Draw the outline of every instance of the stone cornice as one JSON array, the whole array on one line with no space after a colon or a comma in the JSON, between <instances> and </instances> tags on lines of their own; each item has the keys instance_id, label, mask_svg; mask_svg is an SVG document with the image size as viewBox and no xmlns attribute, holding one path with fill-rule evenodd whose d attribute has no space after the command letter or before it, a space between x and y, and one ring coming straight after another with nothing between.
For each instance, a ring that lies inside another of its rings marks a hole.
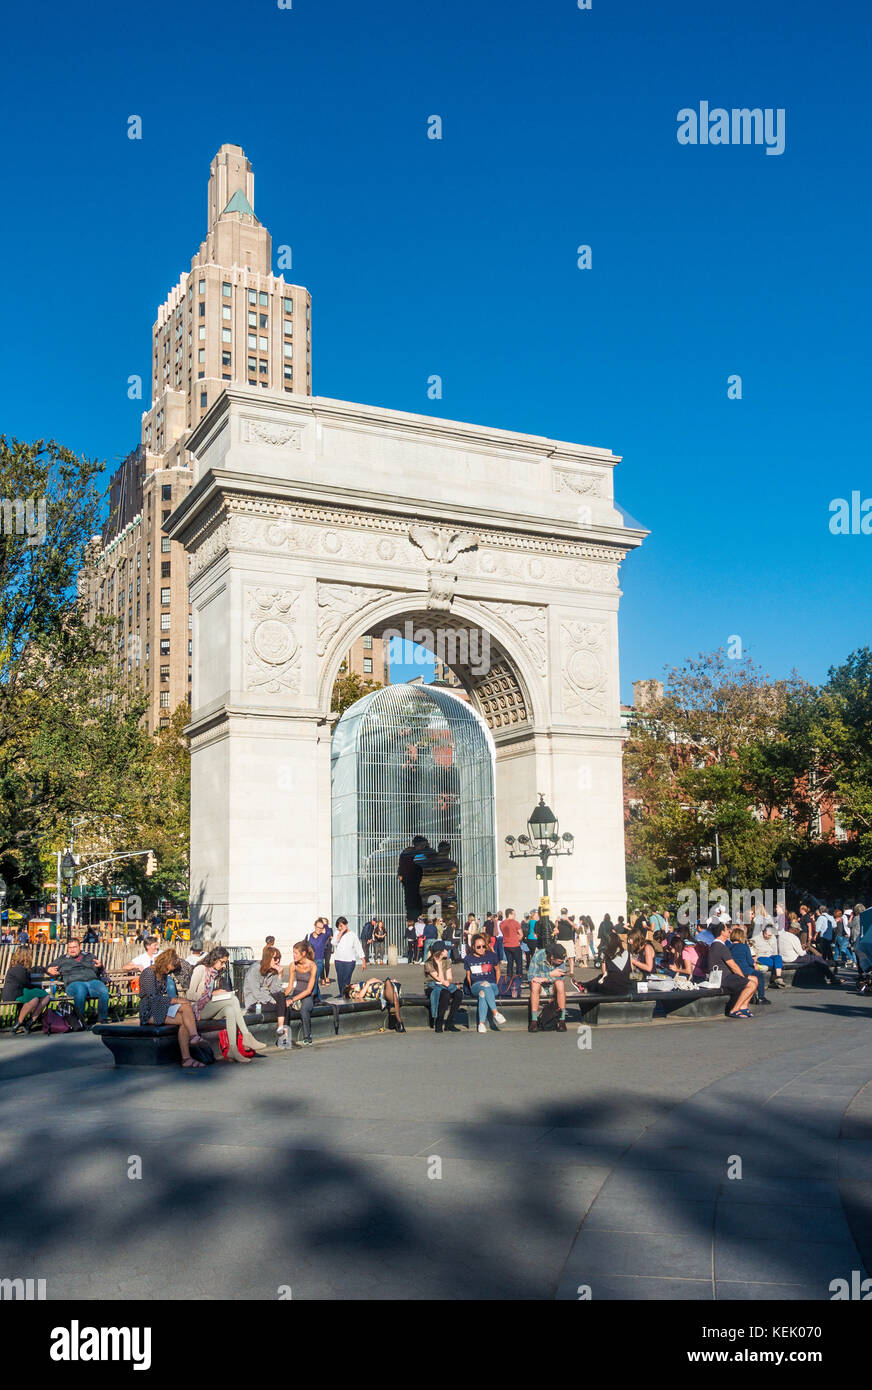
<instances>
[{"instance_id":1,"label":"stone cornice","mask_svg":"<svg viewBox=\"0 0 872 1390\"><path fill-rule=\"evenodd\" d=\"M263 480L215 469L202 478L174 512L163 530L192 550L220 513L268 517L406 535L411 521L450 523L458 532L474 533L480 545L619 562L640 543L647 531L589 525L586 529L592 539L580 539L577 525L551 520L522 517L510 512L502 513L489 509L489 518L505 525L482 529L480 516L468 509L440 504L430 507L396 498L384 497L385 509L381 510L381 498L362 493L360 505L349 492L338 501L331 486L293 483L283 487L278 479Z\"/></svg>"}]
</instances>

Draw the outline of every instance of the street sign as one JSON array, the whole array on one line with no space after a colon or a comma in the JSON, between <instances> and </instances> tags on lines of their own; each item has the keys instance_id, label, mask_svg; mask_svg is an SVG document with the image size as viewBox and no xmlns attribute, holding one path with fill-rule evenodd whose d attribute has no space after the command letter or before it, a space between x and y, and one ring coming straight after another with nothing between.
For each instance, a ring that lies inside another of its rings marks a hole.
<instances>
[{"instance_id":1,"label":"street sign","mask_svg":"<svg viewBox=\"0 0 872 1390\"><path fill-rule=\"evenodd\" d=\"M553 878L553 866L546 866L540 865L536 867L536 876L538 880L547 883Z\"/></svg>"},{"instance_id":2,"label":"street sign","mask_svg":"<svg viewBox=\"0 0 872 1390\"><path fill-rule=\"evenodd\" d=\"M540 897L539 904L539 913L540 917L551 917L551 902L550 897Z\"/></svg>"}]
</instances>

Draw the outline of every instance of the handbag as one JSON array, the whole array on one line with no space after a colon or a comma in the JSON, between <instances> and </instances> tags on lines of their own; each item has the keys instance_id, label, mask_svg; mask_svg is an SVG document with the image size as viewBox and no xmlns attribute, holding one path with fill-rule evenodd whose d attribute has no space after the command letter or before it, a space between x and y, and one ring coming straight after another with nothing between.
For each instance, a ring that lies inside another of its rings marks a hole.
<instances>
[{"instance_id":1,"label":"handbag","mask_svg":"<svg viewBox=\"0 0 872 1390\"><path fill-rule=\"evenodd\" d=\"M190 1053L193 1058L205 1065L215 1064L216 1059L214 1051L210 1043L204 1038L198 1043L190 1045Z\"/></svg>"}]
</instances>

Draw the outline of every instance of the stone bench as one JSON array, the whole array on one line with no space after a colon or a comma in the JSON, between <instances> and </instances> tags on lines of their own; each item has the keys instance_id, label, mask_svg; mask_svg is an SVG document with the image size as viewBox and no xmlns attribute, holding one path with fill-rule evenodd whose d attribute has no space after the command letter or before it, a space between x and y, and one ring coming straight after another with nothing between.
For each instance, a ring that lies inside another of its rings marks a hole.
<instances>
[{"instance_id":1,"label":"stone bench","mask_svg":"<svg viewBox=\"0 0 872 1390\"><path fill-rule=\"evenodd\" d=\"M674 1018L689 1019L723 1016L730 999L724 991L711 989L689 990L655 991L639 995L634 993L614 996L593 993L581 995L567 992L567 1023L581 1022L598 1026ZM526 1027L529 1017L529 995L516 999L498 999L497 1008L506 1018L509 1026ZM470 1026L470 1020L477 1021L477 1002L465 996L455 1019L458 1026ZM409 1027L406 1011L409 1006L429 1008L425 995L403 995L402 1006L404 1020Z\"/></svg>"}]
</instances>

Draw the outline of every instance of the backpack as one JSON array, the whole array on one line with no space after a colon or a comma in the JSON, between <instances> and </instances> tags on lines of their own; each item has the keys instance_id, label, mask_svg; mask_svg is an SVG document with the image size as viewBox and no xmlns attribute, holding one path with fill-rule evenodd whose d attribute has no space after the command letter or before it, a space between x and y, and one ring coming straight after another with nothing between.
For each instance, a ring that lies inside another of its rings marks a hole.
<instances>
[{"instance_id":1,"label":"backpack","mask_svg":"<svg viewBox=\"0 0 872 1390\"><path fill-rule=\"evenodd\" d=\"M61 1001L53 1008L46 1008L42 1015L41 1026L44 1033L48 1035L84 1031L84 1024L75 1007L71 1002Z\"/></svg>"},{"instance_id":2,"label":"backpack","mask_svg":"<svg viewBox=\"0 0 872 1390\"><path fill-rule=\"evenodd\" d=\"M216 1059L214 1051L210 1043L204 1038L198 1043L190 1045L190 1053L193 1058L205 1065L215 1064ZM222 1035L226 1040L227 1036L226 1031L222 1030Z\"/></svg>"},{"instance_id":3,"label":"backpack","mask_svg":"<svg viewBox=\"0 0 872 1390\"><path fill-rule=\"evenodd\" d=\"M521 995L521 979L517 974L510 976L501 976L497 989L498 997L505 999L520 999Z\"/></svg>"},{"instance_id":4,"label":"backpack","mask_svg":"<svg viewBox=\"0 0 872 1390\"><path fill-rule=\"evenodd\" d=\"M556 1000L552 998L544 1002L539 1016L538 1025L539 1031L556 1031L556 1026L560 1014L560 1010Z\"/></svg>"}]
</instances>

